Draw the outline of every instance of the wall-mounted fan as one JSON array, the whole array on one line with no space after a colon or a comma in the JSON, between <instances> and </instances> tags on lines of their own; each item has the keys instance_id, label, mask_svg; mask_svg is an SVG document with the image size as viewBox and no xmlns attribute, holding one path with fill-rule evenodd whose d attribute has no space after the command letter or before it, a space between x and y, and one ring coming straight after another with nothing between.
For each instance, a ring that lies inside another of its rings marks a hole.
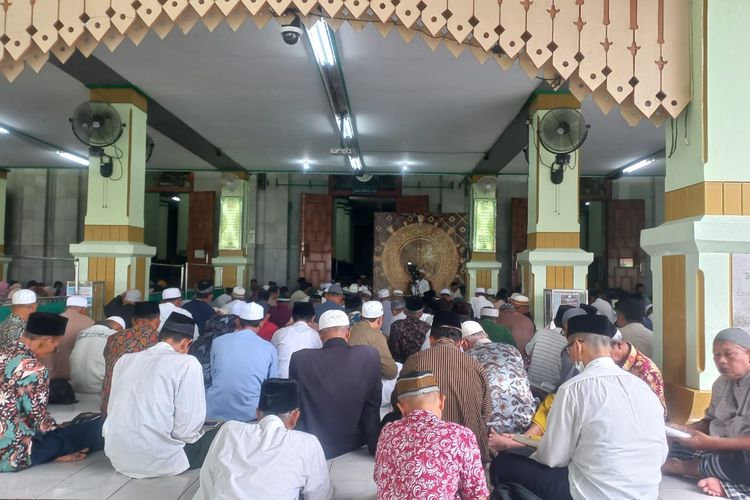
<instances>
[{"instance_id":1,"label":"wall-mounted fan","mask_svg":"<svg viewBox=\"0 0 750 500\"><path fill-rule=\"evenodd\" d=\"M548 111L542 118L537 132L541 143L544 148L555 155L555 161L551 167L551 183L556 184L562 184L564 177L564 172L570 162L570 154L580 148L587 136L589 126L585 122L579 110L571 108L559 108Z\"/></svg>"},{"instance_id":2,"label":"wall-mounted fan","mask_svg":"<svg viewBox=\"0 0 750 500\"><path fill-rule=\"evenodd\" d=\"M75 137L89 147L89 156L100 158L100 172L103 177L111 177L113 169L112 157L104 154L104 148L113 145L121 136L125 127L118 112L108 103L96 101L87 101L78 106L69 120Z\"/></svg>"},{"instance_id":3,"label":"wall-mounted fan","mask_svg":"<svg viewBox=\"0 0 750 500\"><path fill-rule=\"evenodd\" d=\"M474 190L476 197L481 198L491 198L495 195L497 188L497 178L490 176L484 176L477 181L474 185Z\"/></svg>"},{"instance_id":4,"label":"wall-mounted fan","mask_svg":"<svg viewBox=\"0 0 750 500\"><path fill-rule=\"evenodd\" d=\"M221 185L222 189L225 189L229 191L235 191L239 186L241 179L237 175L230 173L226 173L221 175Z\"/></svg>"}]
</instances>

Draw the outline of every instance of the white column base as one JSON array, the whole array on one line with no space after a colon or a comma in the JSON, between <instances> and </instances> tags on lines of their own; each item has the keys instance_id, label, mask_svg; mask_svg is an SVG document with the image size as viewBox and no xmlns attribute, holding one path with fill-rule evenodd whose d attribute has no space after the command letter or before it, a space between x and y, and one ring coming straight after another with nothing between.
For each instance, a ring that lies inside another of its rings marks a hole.
<instances>
[{"instance_id":1,"label":"white column base","mask_svg":"<svg viewBox=\"0 0 750 500\"><path fill-rule=\"evenodd\" d=\"M216 286L240 286L246 288L246 276L249 265L248 256L217 256L212 259L212 263L215 267L214 280ZM224 268L229 266L236 267L237 271L237 276L235 284L224 282Z\"/></svg>"},{"instance_id":2,"label":"white column base","mask_svg":"<svg viewBox=\"0 0 750 500\"><path fill-rule=\"evenodd\" d=\"M533 291L528 283L523 284L525 290L530 296L535 324L541 329L544 325L544 290L550 288L547 284L547 267L552 266L573 267L573 289L585 291L589 265L593 262L594 254L580 249L545 249L526 250L518 254L517 259L519 264L523 267L528 267L533 277Z\"/></svg>"},{"instance_id":3,"label":"white column base","mask_svg":"<svg viewBox=\"0 0 750 500\"><path fill-rule=\"evenodd\" d=\"M502 266L501 262L493 261L485 261L470 261L466 263L466 268L469 275L469 281L467 289L467 297L473 297L477 286L477 270L489 270L491 275L491 283L490 288L498 289L499 283L499 276Z\"/></svg>"},{"instance_id":4,"label":"white column base","mask_svg":"<svg viewBox=\"0 0 750 500\"><path fill-rule=\"evenodd\" d=\"M141 290L144 297L148 297L148 289L151 258L156 254L156 248L140 243L127 242L86 241L70 245L70 254L79 259L79 281L89 281L89 257L108 257L115 258L114 294L127 290L129 284L134 287L137 282L137 258L146 258L143 281L146 290Z\"/></svg>"}]
</instances>

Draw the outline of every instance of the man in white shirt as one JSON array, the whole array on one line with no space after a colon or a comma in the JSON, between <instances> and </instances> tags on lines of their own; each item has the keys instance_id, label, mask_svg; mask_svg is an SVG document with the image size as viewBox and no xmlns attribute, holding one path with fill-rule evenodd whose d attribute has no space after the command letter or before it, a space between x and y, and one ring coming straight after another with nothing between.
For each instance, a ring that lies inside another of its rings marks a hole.
<instances>
[{"instance_id":1,"label":"man in white shirt","mask_svg":"<svg viewBox=\"0 0 750 500\"><path fill-rule=\"evenodd\" d=\"M419 279L417 283L419 295L423 295L427 292L430 291L431 287L430 282L426 278L426 273L424 269L419 269Z\"/></svg>"},{"instance_id":2,"label":"man in white shirt","mask_svg":"<svg viewBox=\"0 0 750 500\"><path fill-rule=\"evenodd\" d=\"M642 323L645 317L645 307L644 303L637 299L627 299L619 301L616 305L616 310L617 316L616 325L622 334L623 340L635 346L637 350L652 359L653 355L653 332L647 328Z\"/></svg>"},{"instance_id":3,"label":"man in white shirt","mask_svg":"<svg viewBox=\"0 0 750 500\"><path fill-rule=\"evenodd\" d=\"M105 453L117 471L132 478L144 478L175 475L201 466L217 428L203 435L206 410L202 368L196 358L187 354L192 341L195 321L183 315L173 312L165 323L159 335L159 342L147 350L122 356L115 365L107 418L104 424Z\"/></svg>"},{"instance_id":4,"label":"man in white shirt","mask_svg":"<svg viewBox=\"0 0 750 500\"><path fill-rule=\"evenodd\" d=\"M125 329L125 323L122 317L112 316L103 321L81 331L77 337L70 356L70 380L75 392L97 394L101 393L106 367L104 352L107 340L112 334Z\"/></svg>"},{"instance_id":5,"label":"man in white shirt","mask_svg":"<svg viewBox=\"0 0 750 500\"><path fill-rule=\"evenodd\" d=\"M547 429L536 452L529 458L507 453L498 455L492 462L491 476L495 486L508 482L521 484L539 497L547 499L633 499L654 500L658 498L661 470L668 453L663 407L658 398L645 382L618 367L610 356L611 339L616 331L608 319L602 316L585 315L571 318L567 324L568 352L580 373L560 387L547 420Z\"/></svg>"},{"instance_id":6,"label":"man in white shirt","mask_svg":"<svg viewBox=\"0 0 750 500\"><path fill-rule=\"evenodd\" d=\"M307 500L328 500L332 495L328 468L322 448L316 437L310 434L293 430L300 416L298 387L295 380L273 378L264 381L257 410L257 423L249 424L232 421L225 424L219 432L210 449L200 473L200 487L193 500L211 500L223 498L249 498L284 500L297 500L302 495Z\"/></svg>"},{"instance_id":7,"label":"man in white shirt","mask_svg":"<svg viewBox=\"0 0 750 500\"><path fill-rule=\"evenodd\" d=\"M176 312L192 319L193 317L190 312L182 308L182 292L177 288L167 288L162 293L162 302L159 304L160 314L159 332L172 313ZM197 339L199 335L199 331L197 325L195 327L193 339Z\"/></svg>"},{"instance_id":8,"label":"man in white shirt","mask_svg":"<svg viewBox=\"0 0 750 500\"><path fill-rule=\"evenodd\" d=\"M486 298L486 289L481 287L477 287L475 292L475 296L470 299L470 302L475 319L481 317L481 310L486 307L490 307L494 308L494 304Z\"/></svg>"},{"instance_id":9,"label":"man in white shirt","mask_svg":"<svg viewBox=\"0 0 750 500\"><path fill-rule=\"evenodd\" d=\"M288 378L289 364L292 354L302 349L315 348L321 348L322 344L319 334L314 328L314 324L315 313L313 304L306 302L296 302L293 307L292 312L292 318L293 324L287 327L277 330L272 337L271 342L277 350L278 354L278 377L284 379Z\"/></svg>"},{"instance_id":10,"label":"man in white shirt","mask_svg":"<svg viewBox=\"0 0 750 500\"><path fill-rule=\"evenodd\" d=\"M614 324L616 321L616 316L613 308L609 301L605 299L600 291L596 290L590 290L589 295L590 305L596 309L599 315L607 317Z\"/></svg>"}]
</instances>

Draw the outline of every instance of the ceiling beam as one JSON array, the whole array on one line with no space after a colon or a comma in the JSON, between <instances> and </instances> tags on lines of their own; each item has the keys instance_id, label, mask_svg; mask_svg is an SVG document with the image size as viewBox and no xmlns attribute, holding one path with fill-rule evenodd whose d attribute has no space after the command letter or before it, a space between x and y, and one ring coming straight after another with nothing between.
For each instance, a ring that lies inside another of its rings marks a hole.
<instances>
[{"instance_id":1,"label":"ceiling beam","mask_svg":"<svg viewBox=\"0 0 750 500\"><path fill-rule=\"evenodd\" d=\"M50 58L50 62L87 87L127 87L134 88L145 95L148 101L147 107L148 125L217 169L223 171L244 171L243 167L226 154L218 147L208 140L155 100L144 93L134 85L100 60L93 56L85 57L79 52L75 52L64 64L55 58Z\"/></svg>"},{"instance_id":2,"label":"ceiling beam","mask_svg":"<svg viewBox=\"0 0 750 500\"><path fill-rule=\"evenodd\" d=\"M534 95L541 90L546 90L552 88L543 80L531 94L518 113L489 150L473 169L472 175L496 175L512 161L528 144L528 132L527 123L530 103Z\"/></svg>"}]
</instances>

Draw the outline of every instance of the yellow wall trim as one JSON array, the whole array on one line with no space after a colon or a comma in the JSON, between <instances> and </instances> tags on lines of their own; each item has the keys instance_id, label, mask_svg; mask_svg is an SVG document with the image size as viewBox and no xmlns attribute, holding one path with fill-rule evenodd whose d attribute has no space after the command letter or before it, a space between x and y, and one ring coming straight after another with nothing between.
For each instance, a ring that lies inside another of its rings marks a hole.
<instances>
[{"instance_id":1,"label":"yellow wall trim","mask_svg":"<svg viewBox=\"0 0 750 500\"><path fill-rule=\"evenodd\" d=\"M529 250L548 248L580 248L580 232L539 232L528 234L527 246Z\"/></svg>"},{"instance_id":2,"label":"yellow wall trim","mask_svg":"<svg viewBox=\"0 0 750 500\"><path fill-rule=\"evenodd\" d=\"M684 386L686 382L686 354L687 350L686 335L686 255L662 256L662 286L664 291L663 300L663 343L664 347L663 364L663 377L665 381Z\"/></svg>"},{"instance_id":3,"label":"yellow wall trim","mask_svg":"<svg viewBox=\"0 0 750 500\"><path fill-rule=\"evenodd\" d=\"M144 229L139 227L121 225L117 226L103 225L85 225L84 230L84 241L121 241L136 242L140 243L144 242Z\"/></svg>"},{"instance_id":4,"label":"yellow wall trim","mask_svg":"<svg viewBox=\"0 0 750 500\"><path fill-rule=\"evenodd\" d=\"M671 191L665 193L665 220L669 221L705 215L750 215L750 182L731 182L707 181Z\"/></svg>"},{"instance_id":5,"label":"yellow wall trim","mask_svg":"<svg viewBox=\"0 0 750 500\"><path fill-rule=\"evenodd\" d=\"M90 90L91 100L100 101L111 103L122 103L132 104L147 113L147 99L143 94L132 88L92 88Z\"/></svg>"},{"instance_id":6,"label":"yellow wall trim","mask_svg":"<svg viewBox=\"0 0 750 500\"><path fill-rule=\"evenodd\" d=\"M497 257L495 253L483 252L472 252L471 261L496 261Z\"/></svg>"},{"instance_id":7,"label":"yellow wall trim","mask_svg":"<svg viewBox=\"0 0 750 500\"><path fill-rule=\"evenodd\" d=\"M572 266L548 266L546 269L546 288L555 289L572 289L574 283L573 279L574 271Z\"/></svg>"},{"instance_id":8,"label":"yellow wall trim","mask_svg":"<svg viewBox=\"0 0 750 500\"><path fill-rule=\"evenodd\" d=\"M710 403L711 395L711 391L702 391L690 388L683 385L665 382L665 396L667 403L668 416L671 421L680 424L684 424L693 421L702 419Z\"/></svg>"},{"instance_id":9,"label":"yellow wall trim","mask_svg":"<svg viewBox=\"0 0 750 500\"><path fill-rule=\"evenodd\" d=\"M227 287L232 287L237 286L237 266L222 266L222 286Z\"/></svg>"},{"instance_id":10,"label":"yellow wall trim","mask_svg":"<svg viewBox=\"0 0 750 500\"><path fill-rule=\"evenodd\" d=\"M581 103L574 95L567 93L556 93L554 94L537 94L530 103L528 112L530 116L537 111L542 110L548 110L562 108L569 108L580 109Z\"/></svg>"},{"instance_id":11,"label":"yellow wall trim","mask_svg":"<svg viewBox=\"0 0 750 500\"><path fill-rule=\"evenodd\" d=\"M244 256L244 251L242 250L219 250L219 256Z\"/></svg>"}]
</instances>

